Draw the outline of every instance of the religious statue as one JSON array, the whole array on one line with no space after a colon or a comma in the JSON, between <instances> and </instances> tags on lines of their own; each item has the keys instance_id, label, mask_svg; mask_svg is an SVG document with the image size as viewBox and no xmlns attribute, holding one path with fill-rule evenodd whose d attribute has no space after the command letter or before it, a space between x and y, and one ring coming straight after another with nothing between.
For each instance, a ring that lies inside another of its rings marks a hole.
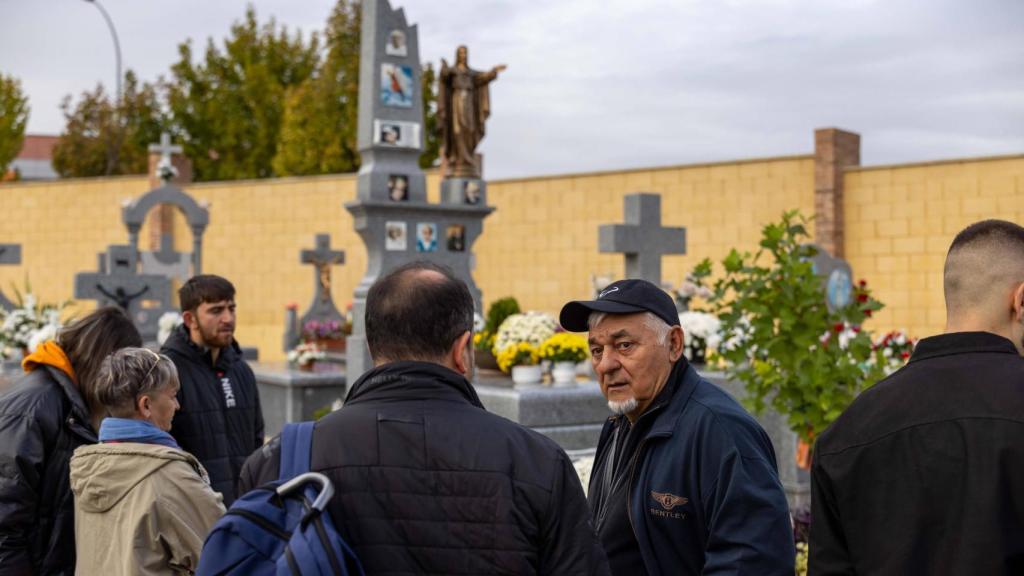
<instances>
[{"instance_id":1,"label":"religious statue","mask_svg":"<svg viewBox=\"0 0 1024 576\"><path fill-rule=\"evenodd\" d=\"M485 123L490 113L488 84L497 78L498 73L506 69L506 65L499 65L484 73L468 67L468 49L464 45L457 48L455 66L451 66L442 58L439 81L438 108L438 123L440 132L442 164L446 177L479 178L480 172L476 157L475 150L485 133Z\"/></svg>"}]
</instances>

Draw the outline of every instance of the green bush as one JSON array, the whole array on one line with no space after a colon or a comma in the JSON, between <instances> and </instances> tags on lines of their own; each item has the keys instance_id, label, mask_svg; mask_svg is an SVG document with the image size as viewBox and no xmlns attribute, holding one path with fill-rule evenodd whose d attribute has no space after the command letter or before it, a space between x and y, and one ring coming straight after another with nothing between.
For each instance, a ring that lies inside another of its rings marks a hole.
<instances>
[{"instance_id":1,"label":"green bush","mask_svg":"<svg viewBox=\"0 0 1024 576\"><path fill-rule=\"evenodd\" d=\"M507 317L521 312L520 307L517 301L514 297L506 297L494 301L490 306L487 312L483 330L474 338L474 345L477 349L490 351L493 346L498 329Z\"/></svg>"},{"instance_id":2,"label":"green bush","mask_svg":"<svg viewBox=\"0 0 1024 576\"><path fill-rule=\"evenodd\" d=\"M764 226L759 250L754 254L732 251L722 262L725 274L715 284L715 295L711 303L722 322L722 342L712 361L724 359L727 373L745 384L747 392L744 404L759 414L768 405L787 417L790 428L808 443L833 422L860 392L884 376L884 364L873 346L869 333L861 329L861 324L884 305L873 298L863 282L855 286L854 296L847 307L833 312L827 308L821 280L814 272L811 261L816 249L807 243L806 219L796 211L784 213L782 221ZM705 277L711 268L702 266L701 271Z\"/></svg>"}]
</instances>

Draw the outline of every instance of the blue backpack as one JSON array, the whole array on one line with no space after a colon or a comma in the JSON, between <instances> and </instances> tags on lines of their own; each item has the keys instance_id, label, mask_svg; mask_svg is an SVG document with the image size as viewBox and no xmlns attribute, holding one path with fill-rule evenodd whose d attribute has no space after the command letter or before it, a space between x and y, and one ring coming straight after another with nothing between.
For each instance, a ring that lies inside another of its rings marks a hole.
<instances>
[{"instance_id":1,"label":"blue backpack","mask_svg":"<svg viewBox=\"0 0 1024 576\"><path fill-rule=\"evenodd\" d=\"M221 519L217 521L205 541L196 572L197 576L217 576L240 575L267 576L362 575L363 571L357 558L337 532L330 517L323 511L333 495L333 485L325 475L309 471L314 422L286 424L281 435L279 479L249 492L234 502Z\"/></svg>"}]
</instances>

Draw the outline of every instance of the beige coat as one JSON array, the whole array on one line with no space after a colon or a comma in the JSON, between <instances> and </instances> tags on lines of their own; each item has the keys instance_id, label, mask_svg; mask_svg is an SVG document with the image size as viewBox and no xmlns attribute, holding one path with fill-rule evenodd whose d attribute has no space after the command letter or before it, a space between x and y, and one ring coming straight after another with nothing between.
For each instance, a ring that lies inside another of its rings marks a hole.
<instances>
[{"instance_id":1,"label":"beige coat","mask_svg":"<svg viewBox=\"0 0 1024 576\"><path fill-rule=\"evenodd\" d=\"M214 524L225 511L221 495L211 490L206 472L193 456L181 450L159 445L135 443L115 443L84 446L75 451L70 464L71 487L75 498L75 524L77 559L76 574L109 576L163 574L192 574L196 568L204 539Z\"/></svg>"}]
</instances>

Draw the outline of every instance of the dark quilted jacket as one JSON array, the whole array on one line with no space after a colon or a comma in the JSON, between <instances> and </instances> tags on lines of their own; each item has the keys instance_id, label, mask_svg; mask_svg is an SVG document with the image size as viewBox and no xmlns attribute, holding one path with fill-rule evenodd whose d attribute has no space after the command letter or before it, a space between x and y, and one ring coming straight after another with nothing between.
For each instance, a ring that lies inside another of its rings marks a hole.
<instances>
[{"instance_id":1,"label":"dark quilted jacket","mask_svg":"<svg viewBox=\"0 0 1024 576\"><path fill-rule=\"evenodd\" d=\"M240 471L247 457L263 444L264 422L254 374L243 358L237 342L221 350L215 365L211 363L210 354L190 341L186 328L182 326L173 331L160 352L171 358L177 368L181 387L178 396L180 407L173 420L170 433L184 450L194 455L208 472L213 490L222 493L226 507L235 500L235 488Z\"/></svg>"},{"instance_id":2,"label":"dark quilted jacket","mask_svg":"<svg viewBox=\"0 0 1024 576\"><path fill-rule=\"evenodd\" d=\"M565 453L549 438L485 411L471 385L462 377L439 365L416 362L397 362L374 369L354 384L343 408L319 421L314 434L311 467L332 479L336 492L328 508L333 520L360 559L367 574L607 574L606 558L593 529L578 476ZM248 459L239 486L241 492L277 478L280 446L276 439Z\"/></svg>"},{"instance_id":3,"label":"dark quilted jacket","mask_svg":"<svg viewBox=\"0 0 1024 576\"><path fill-rule=\"evenodd\" d=\"M73 575L75 567L74 505L69 483L69 462L76 447L97 443L96 435L90 424L86 405L74 384L64 372L51 366L39 366L14 384L0 399L0 575Z\"/></svg>"}]
</instances>

